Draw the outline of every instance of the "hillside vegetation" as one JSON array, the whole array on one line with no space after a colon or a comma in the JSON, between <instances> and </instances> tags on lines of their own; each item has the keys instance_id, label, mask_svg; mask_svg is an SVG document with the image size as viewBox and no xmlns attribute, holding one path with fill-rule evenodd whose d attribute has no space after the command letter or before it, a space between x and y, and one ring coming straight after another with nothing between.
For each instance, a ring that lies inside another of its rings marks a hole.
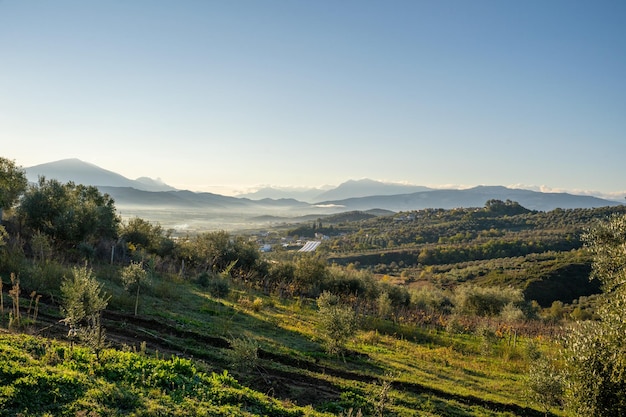
<instances>
[{"instance_id":1,"label":"hillside vegetation","mask_svg":"<svg viewBox=\"0 0 626 417\"><path fill-rule=\"evenodd\" d=\"M174 238L158 224L138 217L121 223L111 198L90 187L44 179L23 191L16 205L5 204L0 252L0 328L0 415L69 416L149 415L300 416L510 416L575 415L565 409L567 392L556 372L565 368L558 342L568 321L602 317L593 300L600 287L587 284L592 258L582 246L581 233L599 221L624 212L622 207L582 210L528 211L514 202L488 201L484 208L422 211L375 217L358 215L319 219L310 229L329 236L314 255L279 248L261 255L257 238L220 231ZM266 239L293 236L293 231L268 233ZM300 238L309 232L299 228Z\"/></svg>"}]
</instances>

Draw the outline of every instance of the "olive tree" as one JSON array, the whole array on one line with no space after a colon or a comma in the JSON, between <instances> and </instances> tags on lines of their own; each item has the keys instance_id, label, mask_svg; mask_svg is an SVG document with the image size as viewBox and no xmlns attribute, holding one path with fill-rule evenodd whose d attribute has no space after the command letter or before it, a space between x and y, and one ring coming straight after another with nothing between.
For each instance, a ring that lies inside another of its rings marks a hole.
<instances>
[{"instance_id":1,"label":"olive tree","mask_svg":"<svg viewBox=\"0 0 626 417\"><path fill-rule=\"evenodd\" d=\"M326 342L326 346L328 353L339 353L344 349L345 343L357 330L357 322L356 315L353 309L348 305L343 304L337 296L325 290L317 300L321 331Z\"/></svg>"},{"instance_id":2,"label":"olive tree","mask_svg":"<svg viewBox=\"0 0 626 417\"><path fill-rule=\"evenodd\" d=\"M566 385L566 397L569 406L577 415L598 416L626 416L626 345L623 340L626 333L626 261L626 216L621 214L597 225L583 236L586 246L593 256L592 278L600 280L602 292L597 309L599 320L580 322L574 325L565 339Z\"/></svg>"},{"instance_id":3,"label":"olive tree","mask_svg":"<svg viewBox=\"0 0 626 417\"><path fill-rule=\"evenodd\" d=\"M134 311L134 315L137 316L139 295L140 287L147 281L148 277L148 273L144 270L142 262L132 262L122 270L121 278L125 288L130 291L132 290L136 290L135 306Z\"/></svg>"},{"instance_id":4,"label":"olive tree","mask_svg":"<svg viewBox=\"0 0 626 417\"><path fill-rule=\"evenodd\" d=\"M104 331L101 325L101 313L107 307L109 298L103 293L102 286L94 277L91 270L84 266L73 268L71 277L65 277L61 286L61 310L65 317L63 321L69 328L68 335L72 341L78 337L94 348L97 355L104 344Z\"/></svg>"},{"instance_id":5,"label":"olive tree","mask_svg":"<svg viewBox=\"0 0 626 417\"><path fill-rule=\"evenodd\" d=\"M3 209L11 208L16 202L20 196L27 188L27 180L24 171L16 165L14 161L1 157L0 158L0 222L2 219L2 213Z\"/></svg>"},{"instance_id":6,"label":"olive tree","mask_svg":"<svg viewBox=\"0 0 626 417\"><path fill-rule=\"evenodd\" d=\"M64 248L76 247L83 242L96 242L105 239L116 239L118 230L119 218L116 212L113 199L107 194L103 194L94 186L77 185L72 182L63 184L56 180L47 180L42 176L36 185L30 186L25 193L18 208L19 214L24 224L34 232L38 231L47 235Z\"/></svg>"}]
</instances>

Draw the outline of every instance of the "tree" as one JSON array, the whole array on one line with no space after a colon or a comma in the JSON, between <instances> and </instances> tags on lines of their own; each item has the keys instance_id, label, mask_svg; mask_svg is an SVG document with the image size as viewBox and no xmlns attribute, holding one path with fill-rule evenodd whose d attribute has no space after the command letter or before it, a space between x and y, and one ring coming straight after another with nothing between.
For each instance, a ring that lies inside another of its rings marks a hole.
<instances>
[{"instance_id":1,"label":"tree","mask_svg":"<svg viewBox=\"0 0 626 417\"><path fill-rule=\"evenodd\" d=\"M527 394L531 400L539 404L543 409L545 416L547 417L551 407L556 407L561 406L563 391L563 380L561 372L551 363L545 358L540 358L531 365L528 373L526 382L527 390Z\"/></svg>"},{"instance_id":2,"label":"tree","mask_svg":"<svg viewBox=\"0 0 626 417\"><path fill-rule=\"evenodd\" d=\"M136 296L134 314L136 317L138 309L138 303L140 286L147 281L148 276L147 272L143 268L143 262L131 262L128 266L123 269L121 277L125 288L128 290L136 289Z\"/></svg>"},{"instance_id":3,"label":"tree","mask_svg":"<svg viewBox=\"0 0 626 417\"><path fill-rule=\"evenodd\" d=\"M577 415L600 416L626 416L626 345L623 338L626 333L626 317L623 313L626 309L626 215L613 216L608 221L600 223L583 236L586 246L593 255L592 278L600 280L602 291L597 309L599 320L579 322L572 327L565 340L564 354L566 365L566 396L569 406Z\"/></svg>"},{"instance_id":4,"label":"tree","mask_svg":"<svg viewBox=\"0 0 626 417\"><path fill-rule=\"evenodd\" d=\"M101 284L97 282L90 269L86 265L82 267L73 267L72 276L63 280L61 287L61 310L65 317L63 321L69 328L68 335L72 341L77 337L82 339L96 350L97 356L104 345L104 333L101 323L101 313L107 307L109 298L103 293Z\"/></svg>"},{"instance_id":5,"label":"tree","mask_svg":"<svg viewBox=\"0 0 626 417\"><path fill-rule=\"evenodd\" d=\"M8 209L12 207L18 199L21 194L26 190L28 183L24 171L14 163L16 162L0 157L0 222L2 219L2 213L3 209Z\"/></svg>"},{"instance_id":6,"label":"tree","mask_svg":"<svg viewBox=\"0 0 626 417\"><path fill-rule=\"evenodd\" d=\"M342 304L337 296L330 293L325 290L317 299L320 321L320 326L326 342L326 346L328 353L340 353L344 348L345 342L357 331L357 324L356 315L353 309L349 306Z\"/></svg>"},{"instance_id":7,"label":"tree","mask_svg":"<svg viewBox=\"0 0 626 417\"><path fill-rule=\"evenodd\" d=\"M294 275L294 283L297 290L300 294L308 293L312 293L314 289L319 287L327 278L327 269L325 261L318 257L313 255L303 254L297 261L295 264Z\"/></svg>"},{"instance_id":8,"label":"tree","mask_svg":"<svg viewBox=\"0 0 626 417\"><path fill-rule=\"evenodd\" d=\"M131 219L125 224L121 228L120 238L126 242L132 244L137 248L141 248L148 252L162 256L170 255L173 251L174 247L174 243L170 236L170 231L164 231L160 224L153 224L146 220L136 217Z\"/></svg>"},{"instance_id":9,"label":"tree","mask_svg":"<svg viewBox=\"0 0 626 417\"><path fill-rule=\"evenodd\" d=\"M77 185L72 182L63 184L56 180L47 180L42 176L38 183L28 188L23 197L18 209L24 224L32 230L44 233L62 246L69 247L76 247L80 242L99 241L106 239L116 239L119 221L113 199L107 194L101 194L97 188L92 186Z\"/></svg>"},{"instance_id":10,"label":"tree","mask_svg":"<svg viewBox=\"0 0 626 417\"><path fill-rule=\"evenodd\" d=\"M252 272L257 265L259 257L259 252L255 245L247 241L242 236L232 237L227 231L214 231L200 234L189 240L183 243L182 248L183 256L188 260L190 265L195 266L200 272L205 271L215 273L221 273L230 267L230 273L234 276L238 274L242 276Z\"/></svg>"}]
</instances>

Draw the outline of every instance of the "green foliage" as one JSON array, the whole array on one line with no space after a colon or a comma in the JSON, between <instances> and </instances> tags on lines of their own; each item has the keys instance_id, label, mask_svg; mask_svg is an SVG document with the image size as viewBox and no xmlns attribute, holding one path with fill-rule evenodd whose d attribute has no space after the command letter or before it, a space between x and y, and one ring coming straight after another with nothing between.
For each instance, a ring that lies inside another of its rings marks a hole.
<instances>
[{"instance_id":1,"label":"green foliage","mask_svg":"<svg viewBox=\"0 0 626 417\"><path fill-rule=\"evenodd\" d=\"M14 161L1 157L0 158L0 222L2 219L2 210L12 207L22 193L26 190L27 184L27 179L24 171L16 165Z\"/></svg>"},{"instance_id":2,"label":"green foliage","mask_svg":"<svg viewBox=\"0 0 626 417\"><path fill-rule=\"evenodd\" d=\"M170 256L174 254L174 243L170 237L163 229L160 224L153 224L148 221L138 217L134 217L121 226L120 239L138 249L142 249L151 254L156 254L160 256Z\"/></svg>"},{"instance_id":3,"label":"green foliage","mask_svg":"<svg viewBox=\"0 0 626 417\"><path fill-rule=\"evenodd\" d=\"M430 314L437 312L445 313L449 313L453 304L449 294L448 294L442 290L435 287L422 287L418 289L410 291L410 301L411 305L420 310L422 310Z\"/></svg>"},{"instance_id":4,"label":"green foliage","mask_svg":"<svg viewBox=\"0 0 626 417\"><path fill-rule=\"evenodd\" d=\"M37 230L31 239L31 247L33 255L35 262L44 262L50 258L52 254L53 250L53 246L52 239L47 235Z\"/></svg>"},{"instance_id":5,"label":"green foliage","mask_svg":"<svg viewBox=\"0 0 626 417\"><path fill-rule=\"evenodd\" d=\"M295 264L294 275L294 285L296 289L296 293L303 294L308 294L315 295L316 291L326 279L327 275L327 269L325 261L313 255L304 254L306 255L299 257Z\"/></svg>"},{"instance_id":6,"label":"green foliage","mask_svg":"<svg viewBox=\"0 0 626 417\"><path fill-rule=\"evenodd\" d=\"M228 297L231 289L229 279L225 277L220 274L215 274L205 271L197 275L195 279L196 283L202 287L208 290L210 294L214 297L219 298L224 298Z\"/></svg>"},{"instance_id":7,"label":"green foliage","mask_svg":"<svg viewBox=\"0 0 626 417\"><path fill-rule=\"evenodd\" d=\"M562 405L564 389L564 381L562 372L556 368L554 364L544 358L540 358L532 363L528 371L526 383L528 396L530 400L540 405L547 416L552 407L559 407Z\"/></svg>"},{"instance_id":8,"label":"green foliage","mask_svg":"<svg viewBox=\"0 0 626 417\"><path fill-rule=\"evenodd\" d=\"M457 287L454 294L455 304L455 310L458 314L482 316L496 316L504 312L508 314L513 314L512 310L522 303L524 299L521 290L510 288L481 287L469 285Z\"/></svg>"},{"instance_id":9,"label":"green foliage","mask_svg":"<svg viewBox=\"0 0 626 417\"><path fill-rule=\"evenodd\" d=\"M18 210L25 225L34 232L40 232L45 234L58 244L67 249L78 246L81 242L97 241L116 238L119 219L116 213L113 199L106 194L101 194L96 187L91 186L77 185L71 182L63 184L56 180L47 180L40 178L39 183L28 188L21 201Z\"/></svg>"},{"instance_id":10,"label":"green foliage","mask_svg":"<svg viewBox=\"0 0 626 417\"><path fill-rule=\"evenodd\" d=\"M259 254L257 247L240 236L233 237L226 231L202 233L189 239L183 240L179 243L180 256L187 261L186 265L198 273L205 272L220 273L226 271L231 275L244 278L253 274L258 266Z\"/></svg>"},{"instance_id":11,"label":"green foliage","mask_svg":"<svg viewBox=\"0 0 626 417\"><path fill-rule=\"evenodd\" d=\"M134 312L135 316L137 315L139 299L139 293L141 285L147 282L148 278L148 273L144 269L143 262L132 262L127 266L122 269L121 276L122 282L125 288L130 291L135 290L136 292L135 305Z\"/></svg>"},{"instance_id":12,"label":"green foliage","mask_svg":"<svg viewBox=\"0 0 626 417\"><path fill-rule=\"evenodd\" d=\"M70 338L79 337L98 352L104 345L104 335L101 323L101 313L107 306L109 298L103 293L101 284L97 282L91 271L87 266L73 268L71 277L64 279L61 286L62 304L62 312L65 317L63 321L70 329L68 334Z\"/></svg>"},{"instance_id":13,"label":"green foliage","mask_svg":"<svg viewBox=\"0 0 626 417\"><path fill-rule=\"evenodd\" d=\"M392 310L392 305L391 300L387 292L382 292L379 296L377 300L378 316L383 319L386 319L390 317Z\"/></svg>"},{"instance_id":14,"label":"green foliage","mask_svg":"<svg viewBox=\"0 0 626 417\"><path fill-rule=\"evenodd\" d=\"M495 199L491 199L486 202L485 207L485 211L492 213L508 215L512 216L514 215L525 214L531 212L531 211L525 208L518 203L510 200L503 201Z\"/></svg>"},{"instance_id":15,"label":"green foliage","mask_svg":"<svg viewBox=\"0 0 626 417\"><path fill-rule=\"evenodd\" d=\"M242 337L231 338L229 341L231 349L228 353L231 366L235 369L240 370L252 370L256 368L258 361L258 354L259 344L254 338L247 336L240 336Z\"/></svg>"},{"instance_id":16,"label":"green foliage","mask_svg":"<svg viewBox=\"0 0 626 417\"><path fill-rule=\"evenodd\" d=\"M624 314L626 307L626 216L615 216L609 220L598 224L583 237L594 257L593 276L601 282L603 292L597 312L600 320L592 322L577 322L566 336L564 353L567 375L567 398L569 407L580 415L599 416L613 416L626 415L626 346L623 341L626 330L626 318Z\"/></svg>"},{"instance_id":17,"label":"green foliage","mask_svg":"<svg viewBox=\"0 0 626 417\"><path fill-rule=\"evenodd\" d=\"M241 386L228 372L216 373L204 373L191 360L174 356L168 359L160 359L136 353L111 350L103 350L97 362L88 351L78 348L70 350L59 344L24 336L0 335L0 417L22 415L34 416L121 415L147 416L156 415L187 416L267 416L288 417L322 415L310 409L287 405L253 390ZM57 359L51 362L52 352Z\"/></svg>"},{"instance_id":18,"label":"green foliage","mask_svg":"<svg viewBox=\"0 0 626 417\"><path fill-rule=\"evenodd\" d=\"M40 263L22 268L22 272L21 275L25 288L48 294L58 294L64 279L68 272L68 268L56 261L49 261L44 263Z\"/></svg>"},{"instance_id":19,"label":"green foliage","mask_svg":"<svg viewBox=\"0 0 626 417\"><path fill-rule=\"evenodd\" d=\"M556 299L567 303L584 295L599 293L598 285L588 280L591 261L589 254L583 251L582 233L591 224L614 213L626 213L626 206L605 207L592 209L559 209L548 212L532 212L519 207L513 202L492 202L488 208L428 209L402 213L392 216L382 216L368 220L337 225L340 236L331 239L326 245L333 250L327 261L343 265L355 264L379 274L398 276L402 274L418 281L436 281L449 288L468 281L484 286L514 286L523 290L528 300L536 300L546 308Z\"/></svg>"},{"instance_id":20,"label":"green foliage","mask_svg":"<svg viewBox=\"0 0 626 417\"><path fill-rule=\"evenodd\" d=\"M325 340L328 353L339 353L344 350L346 341L357 331L357 322L355 312L350 306L342 304L338 297L324 290L317 300L319 321L321 330Z\"/></svg>"}]
</instances>

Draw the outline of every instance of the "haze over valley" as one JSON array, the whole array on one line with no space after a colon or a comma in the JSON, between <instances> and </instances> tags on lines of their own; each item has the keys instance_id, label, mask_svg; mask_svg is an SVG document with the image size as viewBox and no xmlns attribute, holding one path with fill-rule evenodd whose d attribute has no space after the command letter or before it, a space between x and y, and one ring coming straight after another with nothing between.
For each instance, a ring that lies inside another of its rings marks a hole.
<instances>
[{"instance_id":1,"label":"haze over valley","mask_svg":"<svg viewBox=\"0 0 626 417\"><path fill-rule=\"evenodd\" d=\"M259 227L282 223L295 223L342 212L377 210L390 213L431 208L482 207L486 201L493 199L514 201L531 210L547 211L556 209L601 207L622 204L618 201L566 193L549 193L498 186L479 186L462 189L435 189L423 186L381 182L369 179L349 180L333 188L291 191L269 188L234 197L211 193L176 189L159 180L143 177L133 180L114 172L77 159L67 159L25 168L29 181L36 182L39 177L80 184L97 186L101 191L113 197L122 218L141 217L157 222L180 233L219 229L232 230Z\"/></svg>"}]
</instances>

